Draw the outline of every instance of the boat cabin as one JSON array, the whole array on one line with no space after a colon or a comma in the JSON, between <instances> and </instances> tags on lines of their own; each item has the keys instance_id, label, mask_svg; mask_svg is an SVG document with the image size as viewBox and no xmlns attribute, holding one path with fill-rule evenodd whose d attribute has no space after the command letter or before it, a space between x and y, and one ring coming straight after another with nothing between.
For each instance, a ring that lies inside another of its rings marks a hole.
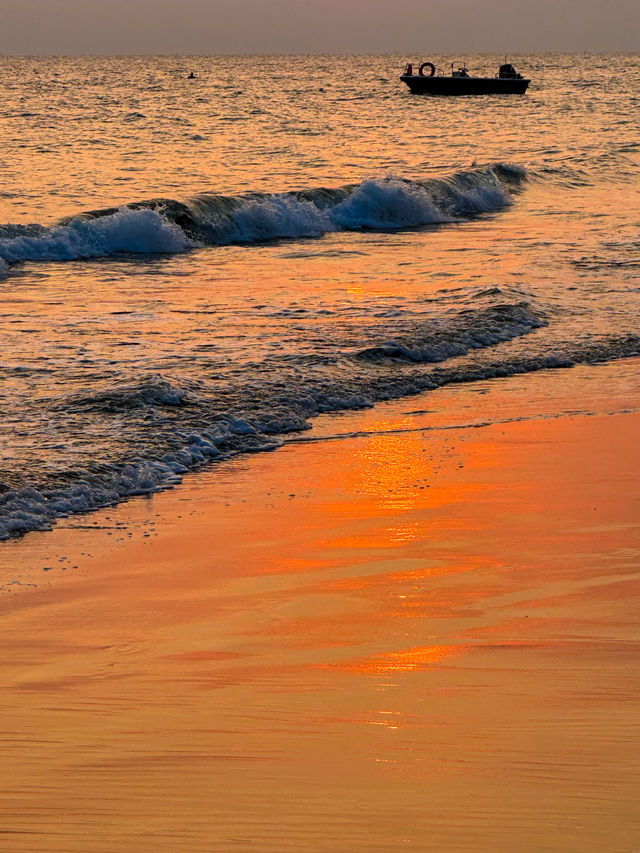
<instances>
[{"instance_id":1,"label":"boat cabin","mask_svg":"<svg viewBox=\"0 0 640 853\"><path fill-rule=\"evenodd\" d=\"M522 75L517 72L514 66L510 63L504 63L500 66L498 75L500 79L522 79Z\"/></svg>"}]
</instances>

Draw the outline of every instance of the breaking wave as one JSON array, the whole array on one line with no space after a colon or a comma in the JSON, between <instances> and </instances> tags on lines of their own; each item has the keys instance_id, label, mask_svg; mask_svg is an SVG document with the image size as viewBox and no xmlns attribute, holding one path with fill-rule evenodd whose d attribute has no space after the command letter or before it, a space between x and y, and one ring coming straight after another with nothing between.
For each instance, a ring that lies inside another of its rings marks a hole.
<instances>
[{"instance_id":1,"label":"breaking wave","mask_svg":"<svg viewBox=\"0 0 640 853\"><path fill-rule=\"evenodd\" d=\"M53 228L4 226L0 232L0 263L11 264L23 261L65 261L86 258L98 258L120 253L150 254L157 253L179 253L193 247L194 243L177 225L168 221L159 212L149 209L123 209L106 216L91 220L77 219Z\"/></svg>"},{"instance_id":2,"label":"breaking wave","mask_svg":"<svg viewBox=\"0 0 640 853\"><path fill-rule=\"evenodd\" d=\"M333 189L319 188L274 194L250 193L233 196L203 194L186 203L166 198L137 202L121 208L98 210L70 217L53 227L0 225L0 276L7 265L28 261L64 261L121 254L181 253L199 245L253 244L274 240L313 237L340 230L389 230L444 223L502 209L512 203L512 194L525 180L525 170L515 166L496 164L488 167L459 172L448 177L421 181L392 177L370 180Z\"/></svg>"}]
</instances>

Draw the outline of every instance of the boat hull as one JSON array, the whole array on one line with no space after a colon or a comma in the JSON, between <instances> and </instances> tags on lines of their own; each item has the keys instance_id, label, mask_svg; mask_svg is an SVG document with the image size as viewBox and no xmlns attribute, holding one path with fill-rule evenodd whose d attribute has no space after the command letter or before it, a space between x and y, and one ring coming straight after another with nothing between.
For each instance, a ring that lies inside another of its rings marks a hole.
<instances>
[{"instance_id":1,"label":"boat hull","mask_svg":"<svg viewBox=\"0 0 640 853\"><path fill-rule=\"evenodd\" d=\"M450 77L410 75L402 75L400 79L408 86L413 93L421 94L454 96L471 95L504 94L524 94L530 82L529 79L506 78L460 77Z\"/></svg>"}]
</instances>

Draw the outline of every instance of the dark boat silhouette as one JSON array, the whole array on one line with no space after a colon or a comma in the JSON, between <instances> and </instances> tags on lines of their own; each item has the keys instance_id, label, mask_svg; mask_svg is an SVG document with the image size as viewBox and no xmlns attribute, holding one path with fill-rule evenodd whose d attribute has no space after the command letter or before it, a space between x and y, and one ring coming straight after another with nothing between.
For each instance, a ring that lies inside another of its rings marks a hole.
<instances>
[{"instance_id":1,"label":"dark boat silhouette","mask_svg":"<svg viewBox=\"0 0 640 853\"><path fill-rule=\"evenodd\" d=\"M475 95L498 94L523 94L531 81L519 74L511 63L503 63L495 77L478 77L470 75L465 65L458 66L455 70L452 63L450 76L436 73L436 66L430 62L426 62L421 65L417 74L413 74L413 66L409 62L400 78L410 89L413 93L436 95Z\"/></svg>"}]
</instances>

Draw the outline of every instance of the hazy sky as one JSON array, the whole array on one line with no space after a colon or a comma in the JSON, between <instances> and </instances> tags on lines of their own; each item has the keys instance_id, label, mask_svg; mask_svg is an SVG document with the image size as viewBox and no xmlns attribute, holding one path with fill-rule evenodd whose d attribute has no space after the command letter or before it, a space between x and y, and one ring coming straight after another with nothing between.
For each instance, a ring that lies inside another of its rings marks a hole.
<instances>
[{"instance_id":1,"label":"hazy sky","mask_svg":"<svg viewBox=\"0 0 640 853\"><path fill-rule=\"evenodd\" d=\"M0 0L0 54L89 54L156 53L160 54L273 53L416 53L443 52L612 51L640 51L640 0Z\"/></svg>"}]
</instances>

